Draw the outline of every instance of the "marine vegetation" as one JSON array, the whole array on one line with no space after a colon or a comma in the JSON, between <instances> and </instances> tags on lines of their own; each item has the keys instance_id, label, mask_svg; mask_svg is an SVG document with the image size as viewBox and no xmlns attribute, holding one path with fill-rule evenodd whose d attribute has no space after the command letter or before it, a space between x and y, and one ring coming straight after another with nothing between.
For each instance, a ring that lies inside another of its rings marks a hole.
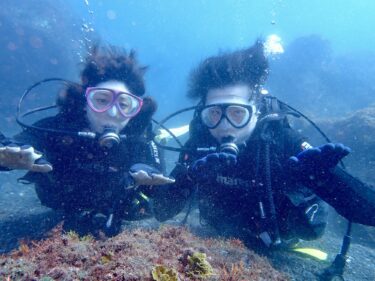
<instances>
[{"instance_id":1,"label":"marine vegetation","mask_svg":"<svg viewBox=\"0 0 375 281\"><path fill-rule=\"evenodd\" d=\"M205 253L196 252L191 255L188 256L188 265L189 267L187 272L187 276L197 279L205 279L210 276L213 275L213 271L212 267L208 261L207 262L207 257Z\"/></svg>"},{"instance_id":2,"label":"marine vegetation","mask_svg":"<svg viewBox=\"0 0 375 281\"><path fill-rule=\"evenodd\" d=\"M178 274L176 270L165 267L167 266L160 265L158 265L153 268L152 273L153 280L158 281L179 281Z\"/></svg>"},{"instance_id":3,"label":"marine vegetation","mask_svg":"<svg viewBox=\"0 0 375 281\"><path fill-rule=\"evenodd\" d=\"M288 276L275 270L265 258L261 257L245 247L237 240L203 239L194 235L185 228L166 226L156 230L140 229L127 230L114 237L107 239L103 238L98 240L79 237L74 233L63 233L60 225L52 231L48 238L40 241L22 242L19 248L10 253L0 256L0 280L18 281L41 280L80 280L85 281L134 280L159 281L195 280L216 280L229 281L252 280L256 281L271 280L278 281L289 280Z\"/></svg>"}]
</instances>

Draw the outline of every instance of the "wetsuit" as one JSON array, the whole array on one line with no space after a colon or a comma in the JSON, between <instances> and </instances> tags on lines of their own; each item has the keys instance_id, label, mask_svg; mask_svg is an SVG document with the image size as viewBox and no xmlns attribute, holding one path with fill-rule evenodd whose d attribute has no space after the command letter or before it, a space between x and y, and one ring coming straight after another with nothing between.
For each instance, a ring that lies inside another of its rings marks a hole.
<instances>
[{"instance_id":1,"label":"wetsuit","mask_svg":"<svg viewBox=\"0 0 375 281\"><path fill-rule=\"evenodd\" d=\"M148 207L147 197L151 187L141 186L136 189L127 188L134 183L129 173L130 167L134 164L139 163L148 164L161 171L162 167L158 151L151 139L150 133L150 126L142 134L134 136L129 134L127 139L123 141L116 147L108 149L99 146L98 141L92 139L72 137L68 135L33 131L25 131L15 137L19 141L30 144L42 152L44 156L53 166L53 171L45 174L29 172L22 178L35 184L35 189L42 204L56 210L62 210L67 218L79 228L83 228L82 232L86 232L84 228L90 229L90 218L98 215L108 221L112 214L111 222L117 229L122 219L134 220L151 216L151 211ZM40 127L71 131L81 131L87 127L86 121L75 120L75 122L68 122L61 114L54 117L41 120L36 125Z\"/></svg>"},{"instance_id":2,"label":"wetsuit","mask_svg":"<svg viewBox=\"0 0 375 281\"><path fill-rule=\"evenodd\" d=\"M218 144L200 122L195 120L191 125L191 135L184 148L189 151L180 154L179 163L172 172L172 176L176 178L176 183L159 190L159 195L155 202L156 217L162 221L172 217L181 211L189 197L196 191L196 197L198 201L201 219L217 229L220 233L241 238L245 241L260 237L263 241L265 232L275 240L278 231L284 240L296 237L307 240L316 239L323 234L326 223L327 211L325 202L321 198L332 205L338 212L354 222L374 225L374 213L375 209L374 188L366 186L343 171L337 168L332 177L321 186L311 189L304 186L295 181L288 173L287 164L289 157L296 155L304 148L306 140L288 125L286 120L270 127L271 138L268 144L261 135L261 130L257 129L252 136L240 150L236 165L218 173L215 178L209 182L194 182L194 175L189 174L188 167L196 160L207 155L207 152L199 152L199 148L216 147ZM272 190L272 198L267 190Z\"/></svg>"},{"instance_id":3,"label":"wetsuit","mask_svg":"<svg viewBox=\"0 0 375 281\"><path fill-rule=\"evenodd\" d=\"M333 207L341 215L352 222L370 226L375 226L375 187L367 184L354 177L343 169L336 167L327 182L325 182L321 185L314 185L312 188L319 196Z\"/></svg>"}]
</instances>

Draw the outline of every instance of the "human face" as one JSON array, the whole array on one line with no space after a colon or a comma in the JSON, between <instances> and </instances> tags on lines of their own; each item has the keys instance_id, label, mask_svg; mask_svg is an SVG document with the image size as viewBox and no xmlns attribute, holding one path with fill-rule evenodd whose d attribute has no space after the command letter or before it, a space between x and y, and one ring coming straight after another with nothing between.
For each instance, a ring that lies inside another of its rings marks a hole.
<instances>
[{"instance_id":1,"label":"human face","mask_svg":"<svg viewBox=\"0 0 375 281\"><path fill-rule=\"evenodd\" d=\"M103 110L98 110L92 102L88 101L88 103L86 106L87 117L91 130L97 133L103 133L105 128L109 128L113 129L118 134L128 123L131 118L132 114L126 114L126 110L121 110L121 106L120 104L122 100L120 99L121 95L118 94L119 92L130 93L129 89L123 82L116 80L112 80L97 84L94 88L107 89L115 93L114 98L108 106L102 108ZM87 96L89 100L90 94L88 91Z\"/></svg>"},{"instance_id":2,"label":"human face","mask_svg":"<svg viewBox=\"0 0 375 281\"><path fill-rule=\"evenodd\" d=\"M251 88L245 85L236 85L223 88L210 89L207 94L205 106L209 108L217 109L217 111L212 110L211 121L214 126L208 126L211 134L219 143L223 143L223 139L227 139L227 137L233 137L235 143L240 144L246 141L250 137L254 130L258 119L258 113L254 104L250 99L251 97ZM213 105L218 105L217 107L213 107ZM238 104L238 108L234 106Z\"/></svg>"}]
</instances>

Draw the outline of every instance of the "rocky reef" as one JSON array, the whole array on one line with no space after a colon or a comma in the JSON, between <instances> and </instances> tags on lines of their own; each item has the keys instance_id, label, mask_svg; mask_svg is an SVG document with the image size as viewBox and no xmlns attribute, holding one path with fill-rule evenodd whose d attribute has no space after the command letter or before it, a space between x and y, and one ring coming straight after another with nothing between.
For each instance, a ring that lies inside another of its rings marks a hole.
<instances>
[{"instance_id":1,"label":"rocky reef","mask_svg":"<svg viewBox=\"0 0 375 281\"><path fill-rule=\"evenodd\" d=\"M17 250L0 257L0 280L45 280L98 280L102 281L109 280L230 280L273 280L280 281L289 279L286 275L275 270L266 259L249 250L238 240L205 239L197 237L183 227L162 226L157 230L136 229L125 231L113 238L96 240L89 236L79 237L75 232L62 233L61 226L54 228L49 237L40 241L23 241Z\"/></svg>"},{"instance_id":2,"label":"rocky reef","mask_svg":"<svg viewBox=\"0 0 375 281\"><path fill-rule=\"evenodd\" d=\"M334 120L322 120L318 123L324 131L336 142L340 142L348 146L352 149L352 153L344 161L346 167L351 174L370 184L375 185L375 105L362 109L342 118ZM358 241L375 248L375 228L372 227L356 226L354 230L354 238Z\"/></svg>"},{"instance_id":3,"label":"rocky reef","mask_svg":"<svg viewBox=\"0 0 375 281\"><path fill-rule=\"evenodd\" d=\"M374 96L375 82L373 78L375 74L375 56L374 52L349 52L340 54L331 46L331 42L320 35L312 34L297 38L285 47L285 53L281 55L279 59L271 60L271 70L269 79L266 86L272 94L291 104L293 106L302 109L304 113L310 116L315 116L334 117L346 115L354 110L358 110L365 107L374 102Z\"/></svg>"},{"instance_id":4,"label":"rocky reef","mask_svg":"<svg viewBox=\"0 0 375 281\"><path fill-rule=\"evenodd\" d=\"M355 175L365 181L375 184L375 137L374 139L375 131L375 106L371 106L357 111L349 115L339 119L327 120L323 120L319 121L319 124L324 131L328 134L333 141L343 143L351 148L352 152L345 161L348 169Z\"/></svg>"},{"instance_id":5,"label":"rocky reef","mask_svg":"<svg viewBox=\"0 0 375 281\"><path fill-rule=\"evenodd\" d=\"M375 122L375 105L373 105L343 116L339 118L326 118L316 120L317 125L325 132L332 142L337 142L342 143L351 148L352 152L344 159L345 168L354 176L369 184L375 185ZM375 247L375 228L356 225L353 230L353 237L354 241L371 247ZM319 145L326 142L319 136L312 127L305 124L296 123L296 125L300 130L303 135L310 136L310 142L315 145ZM335 219L343 226L336 229L343 234L345 223L338 218Z\"/></svg>"}]
</instances>

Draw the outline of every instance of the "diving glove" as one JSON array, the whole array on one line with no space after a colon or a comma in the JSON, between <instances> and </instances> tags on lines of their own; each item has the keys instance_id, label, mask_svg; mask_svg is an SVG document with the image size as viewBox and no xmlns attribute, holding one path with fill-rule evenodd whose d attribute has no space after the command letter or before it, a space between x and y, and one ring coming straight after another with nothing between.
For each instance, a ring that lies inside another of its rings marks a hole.
<instances>
[{"instance_id":1,"label":"diving glove","mask_svg":"<svg viewBox=\"0 0 375 281\"><path fill-rule=\"evenodd\" d=\"M28 170L34 172L40 172L44 173L52 171L52 165L47 161L43 158L41 153L37 151L32 147L28 145L19 146L19 145L11 143L11 144L4 146L0 146L0 166L10 169L23 169Z\"/></svg>"},{"instance_id":2,"label":"diving glove","mask_svg":"<svg viewBox=\"0 0 375 281\"><path fill-rule=\"evenodd\" d=\"M163 174L155 168L151 166L144 164L134 164L130 169L130 174L134 181L134 185L136 186L143 185L161 185L174 183L175 181L174 179L163 175Z\"/></svg>"},{"instance_id":3,"label":"diving glove","mask_svg":"<svg viewBox=\"0 0 375 281\"><path fill-rule=\"evenodd\" d=\"M351 150L342 144L327 143L327 144L317 147L310 148L302 151L296 156L290 157L288 161L289 169L291 176L301 183L309 187L313 186L317 184L320 185L327 181L330 178L332 170L336 167L340 160L349 154Z\"/></svg>"},{"instance_id":4,"label":"diving glove","mask_svg":"<svg viewBox=\"0 0 375 281\"><path fill-rule=\"evenodd\" d=\"M229 153L221 152L219 153L212 153L194 162L189 170L189 174L191 178L199 182L202 181L208 181L213 179L222 171L232 167L237 164L237 157Z\"/></svg>"}]
</instances>

